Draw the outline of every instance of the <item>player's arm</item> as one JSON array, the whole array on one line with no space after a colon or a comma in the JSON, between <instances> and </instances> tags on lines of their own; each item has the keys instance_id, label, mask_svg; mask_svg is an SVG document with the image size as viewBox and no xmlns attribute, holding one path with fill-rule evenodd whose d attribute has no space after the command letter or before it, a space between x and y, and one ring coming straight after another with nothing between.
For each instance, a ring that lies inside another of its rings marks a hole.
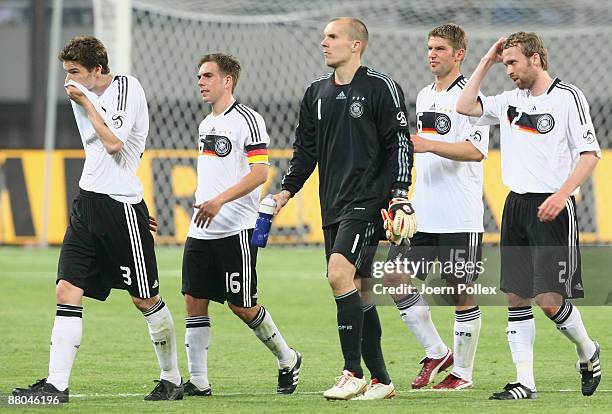
<instances>
[{"instance_id":1,"label":"player's arm","mask_svg":"<svg viewBox=\"0 0 612 414\"><path fill-rule=\"evenodd\" d=\"M581 153L578 161L572 173L561 187L559 191L548 197L538 208L538 219L543 222L554 220L565 207L567 201L571 195L592 173L600 159L596 151L590 151Z\"/></svg>"},{"instance_id":2,"label":"player's arm","mask_svg":"<svg viewBox=\"0 0 612 414\"><path fill-rule=\"evenodd\" d=\"M218 195L214 198L199 204L195 204L193 207L199 209L194 218L194 223L199 227L208 227L213 219L219 212L223 205L246 195L253 191L262 184L266 182L268 175L269 165L265 163L256 163L250 165L250 172L234 185Z\"/></svg>"},{"instance_id":3,"label":"player's arm","mask_svg":"<svg viewBox=\"0 0 612 414\"><path fill-rule=\"evenodd\" d=\"M503 62L501 56L503 43L506 39L504 36L494 43L487 53L483 57L458 97L456 104L456 111L461 114L469 116L481 116L483 112L482 104L478 98L481 84L487 73L494 64Z\"/></svg>"},{"instance_id":4,"label":"player's arm","mask_svg":"<svg viewBox=\"0 0 612 414\"><path fill-rule=\"evenodd\" d=\"M316 148L315 125L314 115L310 106L309 89L306 92L300 106L299 122L296 128L295 139L293 146L294 151L287 170L281 182L281 191L273 196L276 205L275 214L277 214L287 203L303 186L305 182L315 169L317 162Z\"/></svg>"},{"instance_id":5,"label":"player's arm","mask_svg":"<svg viewBox=\"0 0 612 414\"><path fill-rule=\"evenodd\" d=\"M377 128L385 143L387 154L387 164L391 166L392 183L389 197L389 205L387 210L381 209L387 239L395 244L401 244L404 239L412 237L417 229L416 217L412 206L408 200L408 190L411 184L412 177L413 157L414 150L408 129L403 91L399 85L395 84L395 88L389 89L383 86L378 105L378 109L376 118Z\"/></svg>"},{"instance_id":6,"label":"player's arm","mask_svg":"<svg viewBox=\"0 0 612 414\"><path fill-rule=\"evenodd\" d=\"M482 161L485 157L483 153L475 147L472 143L467 140L461 142L451 143L426 139L417 135L413 135L411 138L415 153L425 153L429 152L448 159L456 161Z\"/></svg>"},{"instance_id":7,"label":"player's arm","mask_svg":"<svg viewBox=\"0 0 612 414\"><path fill-rule=\"evenodd\" d=\"M66 88L67 96L85 109L88 115L88 117L107 153L114 154L120 151L123 147L123 143L110 129L106 124L100 113L95 108L89 99L77 88L69 84Z\"/></svg>"}]
</instances>

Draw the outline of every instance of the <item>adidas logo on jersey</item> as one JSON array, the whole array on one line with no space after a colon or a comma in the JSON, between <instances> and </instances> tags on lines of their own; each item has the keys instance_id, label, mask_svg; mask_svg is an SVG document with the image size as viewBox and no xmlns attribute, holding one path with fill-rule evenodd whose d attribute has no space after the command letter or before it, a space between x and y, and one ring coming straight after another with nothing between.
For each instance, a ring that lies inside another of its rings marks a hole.
<instances>
[{"instance_id":1,"label":"adidas logo on jersey","mask_svg":"<svg viewBox=\"0 0 612 414\"><path fill-rule=\"evenodd\" d=\"M346 95L345 95L344 91L341 91L336 97L337 101L339 99L347 99Z\"/></svg>"},{"instance_id":2,"label":"adidas logo on jersey","mask_svg":"<svg viewBox=\"0 0 612 414\"><path fill-rule=\"evenodd\" d=\"M429 110L435 110L436 107L434 102L430 107Z\"/></svg>"}]
</instances>

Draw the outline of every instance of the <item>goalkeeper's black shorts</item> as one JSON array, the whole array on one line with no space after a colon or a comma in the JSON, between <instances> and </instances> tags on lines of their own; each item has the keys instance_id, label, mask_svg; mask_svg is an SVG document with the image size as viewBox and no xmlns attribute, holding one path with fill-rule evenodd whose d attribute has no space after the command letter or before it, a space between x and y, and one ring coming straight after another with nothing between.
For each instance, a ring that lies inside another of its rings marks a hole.
<instances>
[{"instance_id":1,"label":"goalkeeper's black shorts","mask_svg":"<svg viewBox=\"0 0 612 414\"><path fill-rule=\"evenodd\" d=\"M538 207L552 194L518 194L511 191L506 199L503 212L501 234L501 291L512 293L524 298L532 298L541 293L556 292L567 298L583 298L584 294L581 276L581 259L579 247L579 235L574 196L569 198L565 207L554 220L541 223L537 217Z\"/></svg>"},{"instance_id":2,"label":"goalkeeper's black shorts","mask_svg":"<svg viewBox=\"0 0 612 414\"><path fill-rule=\"evenodd\" d=\"M323 228L323 232L325 245L326 258L328 263L332 253L338 253L342 255L352 264L356 267L356 272L358 276L366 278L371 277L371 269L373 261L379 241L385 238L382 220L372 222L350 219L346 219Z\"/></svg>"}]
</instances>

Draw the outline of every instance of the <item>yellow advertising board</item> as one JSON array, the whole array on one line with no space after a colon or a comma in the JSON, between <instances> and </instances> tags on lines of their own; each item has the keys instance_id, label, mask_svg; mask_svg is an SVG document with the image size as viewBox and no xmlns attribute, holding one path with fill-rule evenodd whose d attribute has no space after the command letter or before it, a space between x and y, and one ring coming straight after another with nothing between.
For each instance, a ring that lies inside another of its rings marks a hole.
<instances>
[{"instance_id":1,"label":"yellow advertising board","mask_svg":"<svg viewBox=\"0 0 612 414\"><path fill-rule=\"evenodd\" d=\"M67 224L71 203L78 191L78 182L84 160L84 152L80 150L55 150L48 159L43 150L0 150L0 244L38 244L42 235L45 175L47 162L51 162L50 192L47 240L49 244L61 244ZM156 216L160 225L157 236L157 243L184 243L192 213L193 194L196 184L196 152L188 150L159 150L149 149L144 154L138 174L143 183L145 199L151 213ZM590 182L582 188L578 201L582 242L612 242L612 216L606 213L612 208L612 191L605 182L612 176L612 150L606 150ZM318 193L318 177L315 171L303 188L274 221L274 230L271 243L323 243ZM484 164L485 242L499 242L499 229L504 200L508 191L501 182L499 150L492 150ZM272 150L270 156L272 165L270 177L264 187L263 194L276 190L291 154L291 150Z\"/></svg>"}]
</instances>

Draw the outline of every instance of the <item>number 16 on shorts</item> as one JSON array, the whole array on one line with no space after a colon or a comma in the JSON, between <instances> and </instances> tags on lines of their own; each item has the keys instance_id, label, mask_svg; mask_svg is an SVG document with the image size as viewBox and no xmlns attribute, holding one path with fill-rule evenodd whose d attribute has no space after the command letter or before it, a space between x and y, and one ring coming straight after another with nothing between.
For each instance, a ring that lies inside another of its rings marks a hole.
<instances>
[{"instance_id":1,"label":"number 16 on shorts","mask_svg":"<svg viewBox=\"0 0 612 414\"><path fill-rule=\"evenodd\" d=\"M225 272L226 290L226 292L230 293L239 293L241 288L240 279L239 281L240 275L238 272L234 272L230 273L229 272Z\"/></svg>"}]
</instances>

